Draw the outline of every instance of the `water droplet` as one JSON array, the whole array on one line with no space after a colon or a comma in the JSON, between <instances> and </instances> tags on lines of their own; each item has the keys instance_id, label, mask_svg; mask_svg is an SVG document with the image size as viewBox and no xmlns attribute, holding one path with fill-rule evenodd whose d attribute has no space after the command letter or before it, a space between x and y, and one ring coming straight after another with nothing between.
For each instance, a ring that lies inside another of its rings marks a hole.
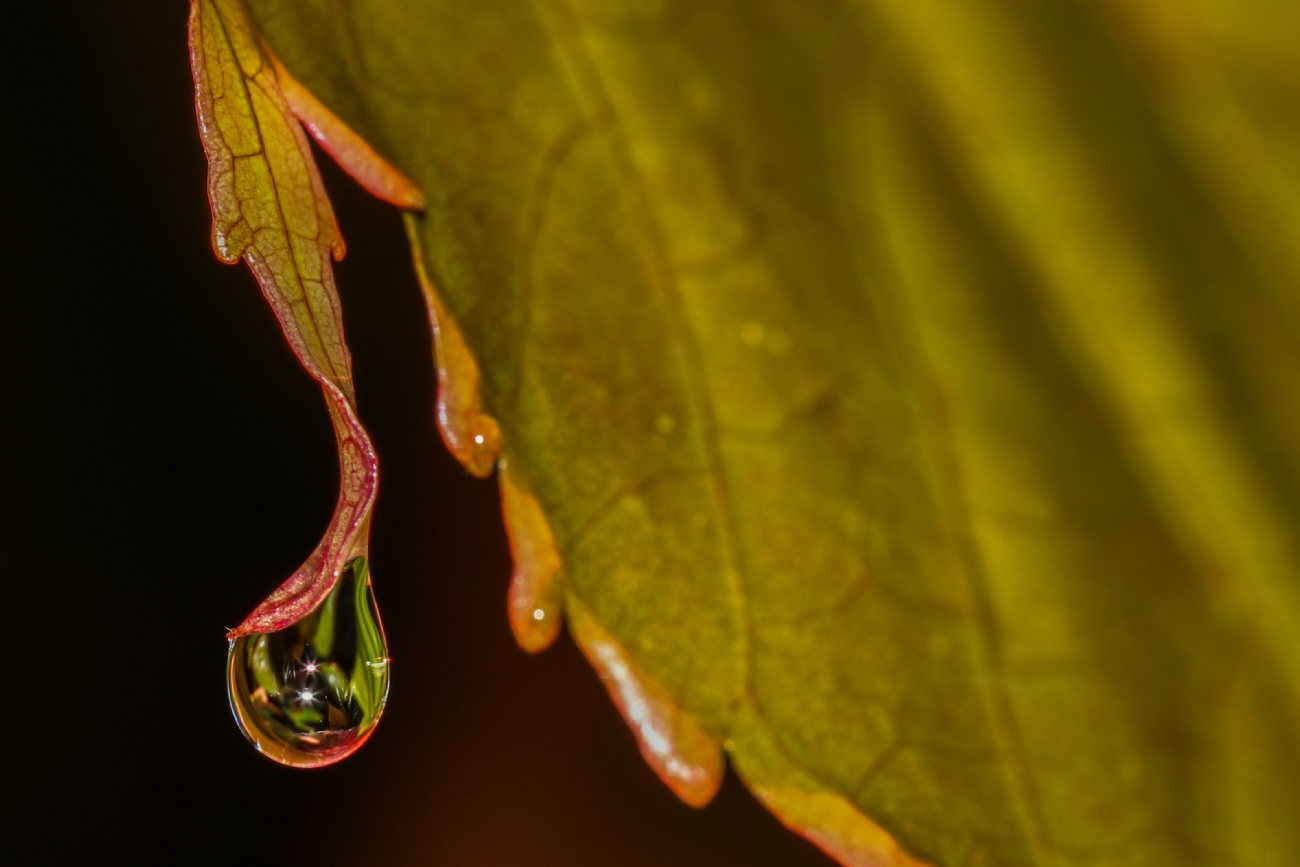
<instances>
[{"instance_id":1,"label":"water droplet","mask_svg":"<svg viewBox=\"0 0 1300 867\"><path fill-rule=\"evenodd\" d=\"M282 764L304 768L319 767L339 761L358 749L370 735L384 710L389 684L389 661L385 636L371 588L366 557L349 560L334 588L317 609L297 622L278 632L247 635L231 641L228 660L228 690L232 710L240 728L259 751Z\"/></svg>"}]
</instances>

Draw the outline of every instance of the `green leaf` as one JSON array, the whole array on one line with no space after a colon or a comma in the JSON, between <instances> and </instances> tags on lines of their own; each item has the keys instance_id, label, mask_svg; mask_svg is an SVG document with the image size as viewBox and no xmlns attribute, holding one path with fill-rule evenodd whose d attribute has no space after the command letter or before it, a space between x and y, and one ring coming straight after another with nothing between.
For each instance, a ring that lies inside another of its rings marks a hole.
<instances>
[{"instance_id":1,"label":"green leaf","mask_svg":"<svg viewBox=\"0 0 1300 867\"><path fill-rule=\"evenodd\" d=\"M1291 865L1300 855L1300 297L1300 55L1295 4L1088 0L1071 3L722 0L248 0L259 29L292 78L424 192L425 211L407 219L439 332L443 437L469 467L489 472L500 432L501 480L517 563L509 610L523 646L540 650L555 634L561 608L661 776L689 803L704 804L718 784L723 744L744 781L778 816L847 865Z\"/></svg>"}]
</instances>

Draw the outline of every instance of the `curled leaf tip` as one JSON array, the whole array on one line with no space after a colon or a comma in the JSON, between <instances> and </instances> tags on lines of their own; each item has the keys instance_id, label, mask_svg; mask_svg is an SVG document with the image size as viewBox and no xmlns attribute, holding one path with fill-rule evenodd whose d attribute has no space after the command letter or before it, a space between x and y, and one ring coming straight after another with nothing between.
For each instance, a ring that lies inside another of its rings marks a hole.
<instances>
[{"instance_id":1,"label":"curled leaf tip","mask_svg":"<svg viewBox=\"0 0 1300 867\"><path fill-rule=\"evenodd\" d=\"M326 382L324 389L334 426L340 461L341 487L335 510L324 537L305 563L266 599L237 627L229 632L227 637L233 639L249 634L279 631L296 622L317 608L333 588L346 564L355 557L368 554L369 518L377 491L378 463L372 444L349 402Z\"/></svg>"},{"instance_id":2,"label":"curled leaf tip","mask_svg":"<svg viewBox=\"0 0 1300 867\"><path fill-rule=\"evenodd\" d=\"M241 0L191 0L189 44L201 138L209 163L209 197L213 215L213 246L220 260L232 264L242 258L247 262L299 361L322 386L335 430L340 462L341 488L333 516L321 542L304 564L228 636L276 631L304 617L328 595L348 559L365 552L369 517L376 493L378 469L374 448L356 413L350 358L343 336L340 308L331 262L344 256L344 244L305 136L281 92L271 56L260 43Z\"/></svg>"}]
</instances>

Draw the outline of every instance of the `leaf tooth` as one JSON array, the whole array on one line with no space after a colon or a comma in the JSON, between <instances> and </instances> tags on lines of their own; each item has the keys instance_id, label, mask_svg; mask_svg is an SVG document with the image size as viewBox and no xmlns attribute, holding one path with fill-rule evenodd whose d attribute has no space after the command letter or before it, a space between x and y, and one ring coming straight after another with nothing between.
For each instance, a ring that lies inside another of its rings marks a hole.
<instances>
[{"instance_id":1,"label":"leaf tooth","mask_svg":"<svg viewBox=\"0 0 1300 867\"><path fill-rule=\"evenodd\" d=\"M644 759L683 802L694 807L703 807L711 801L721 784L725 768L720 742L699 727L691 716L675 702L667 690L637 669L628 654L596 620L577 599L569 595L566 606L571 632L583 653L597 670L611 697L636 737Z\"/></svg>"},{"instance_id":2,"label":"leaf tooth","mask_svg":"<svg viewBox=\"0 0 1300 867\"><path fill-rule=\"evenodd\" d=\"M889 832L873 821L852 801L828 787L792 762L752 704L740 711L727 747L735 770L750 790L781 822L847 867L929 867L929 863L911 856Z\"/></svg>"},{"instance_id":3,"label":"leaf tooth","mask_svg":"<svg viewBox=\"0 0 1300 867\"><path fill-rule=\"evenodd\" d=\"M431 280L420 252L418 223L415 216L407 214L405 224L413 253L416 272L426 303L435 346L435 360L438 376L437 419L439 431L447 447L470 473L485 478L491 473L501 449L500 429L497 420L483 412L479 390L480 370L455 321L448 312Z\"/></svg>"},{"instance_id":4,"label":"leaf tooth","mask_svg":"<svg viewBox=\"0 0 1300 867\"><path fill-rule=\"evenodd\" d=\"M509 620L517 642L526 652L536 653L549 647L559 635L563 603L562 562L550 526L536 498L503 458L498 469L503 514L514 565L508 599Z\"/></svg>"},{"instance_id":5,"label":"leaf tooth","mask_svg":"<svg viewBox=\"0 0 1300 867\"><path fill-rule=\"evenodd\" d=\"M795 789L761 790L756 793L760 801L790 828L848 867L926 867L925 862L917 861L906 854L892 837L841 796L825 792L812 792Z\"/></svg>"},{"instance_id":6,"label":"leaf tooth","mask_svg":"<svg viewBox=\"0 0 1300 867\"><path fill-rule=\"evenodd\" d=\"M289 73L272 52L268 51L281 92L293 112L325 151L366 190L377 197L405 210L422 210L425 204L424 194L416 183L386 160L368 143L327 108Z\"/></svg>"}]
</instances>

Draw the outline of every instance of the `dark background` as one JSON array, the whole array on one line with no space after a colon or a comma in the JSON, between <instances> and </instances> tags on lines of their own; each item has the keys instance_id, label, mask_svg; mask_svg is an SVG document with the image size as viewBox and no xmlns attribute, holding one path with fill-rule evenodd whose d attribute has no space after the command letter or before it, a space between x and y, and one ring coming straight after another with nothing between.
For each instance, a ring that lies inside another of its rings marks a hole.
<instances>
[{"instance_id":1,"label":"dark background","mask_svg":"<svg viewBox=\"0 0 1300 867\"><path fill-rule=\"evenodd\" d=\"M363 418L376 440L383 472L371 544L373 575L395 662L388 716L364 750L337 767L309 772L284 769L257 755L238 732L225 702L223 629L236 623L306 557L326 525L336 490L338 465L320 390L297 365L245 267L220 266L210 250L204 163L195 125L185 40L185 1L6 3L0 55L0 288L3 533L4 747L0 761L0 859L10 863L323 863L477 865L827 865L829 861L766 814L730 775L714 804L699 812L679 803L646 766L594 673L566 637L537 658L517 650L507 627L505 599L510 567L494 483L469 478L445 451L434 430L430 339L398 214L322 163L351 254L338 269Z\"/></svg>"}]
</instances>

